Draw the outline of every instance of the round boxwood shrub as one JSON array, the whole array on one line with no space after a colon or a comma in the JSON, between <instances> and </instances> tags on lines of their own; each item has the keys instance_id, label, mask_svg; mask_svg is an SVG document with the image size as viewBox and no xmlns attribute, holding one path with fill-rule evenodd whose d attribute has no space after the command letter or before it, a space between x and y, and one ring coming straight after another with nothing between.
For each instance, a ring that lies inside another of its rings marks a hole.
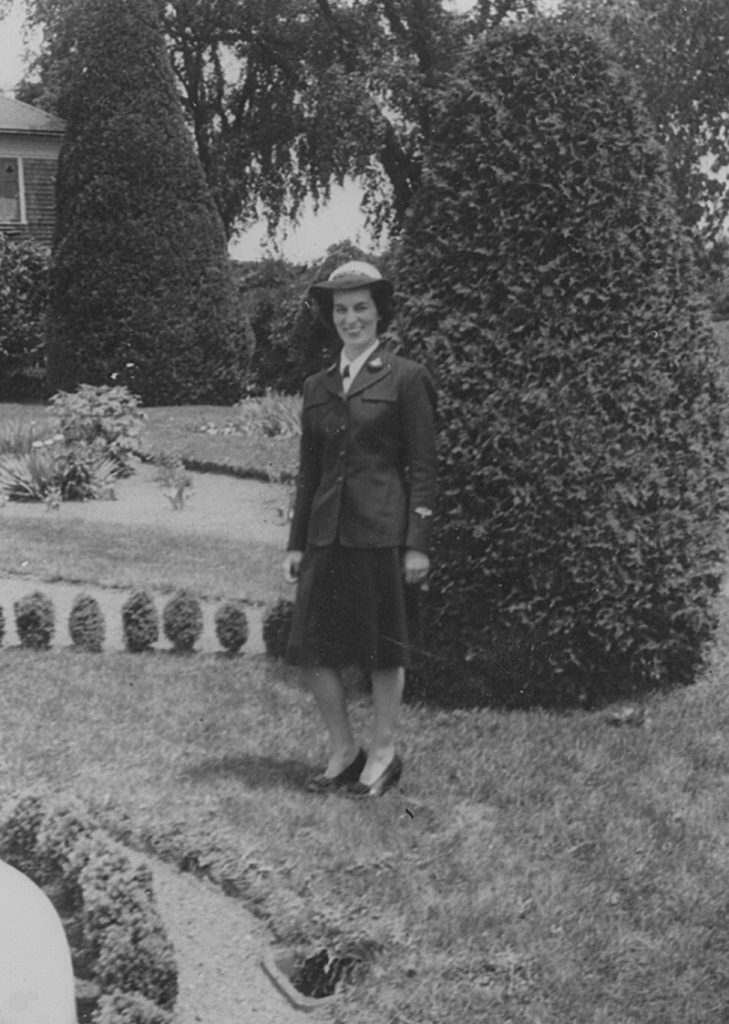
<instances>
[{"instance_id":1,"label":"round boxwood shrub","mask_svg":"<svg viewBox=\"0 0 729 1024\"><path fill-rule=\"evenodd\" d=\"M216 635L221 647L229 653L233 654L238 652L246 643L249 635L248 620L244 602L240 600L228 600L219 606L216 610L214 619Z\"/></svg>"},{"instance_id":2,"label":"round boxwood shrub","mask_svg":"<svg viewBox=\"0 0 729 1024\"><path fill-rule=\"evenodd\" d=\"M122 623L125 643L129 651L137 653L150 649L157 641L159 637L159 616L153 599L147 591L136 591L125 601L122 607Z\"/></svg>"},{"instance_id":3,"label":"round boxwood shrub","mask_svg":"<svg viewBox=\"0 0 729 1024\"><path fill-rule=\"evenodd\" d=\"M468 701L596 701L694 679L715 623L712 608L723 560L726 468L716 346L703 309L695 298L696 276L690 249L675 212L664 160L628 77L612 64L596 41L558 26L536 22L495 32L472 46L443 96L420 191L405 231L398 269L404 309L403 338L411 355L429 365L439 385L442 497L435 525L436 561L425 609L429 647L418 670L419 692Z\"/></svg>"},{"instance_id":4,"label":"round boxwood shrub","mask_svg":"<svg viewBox=\"0 0 729 1024\"><path fill-rule=\"evenodd\" d=\"M70 611L68 628L72 643L79 648L92 652L98 652L102 650L105 637L105 620L98 600L91 595L81 593L75 598Z\"/></svg>"},{"instance_id":5,"label":"round boxwood shrub","mask_svg":"<svg viewBox=\"0 0 729 1024\"><path fill-rule=\"evenodd\" d=\"M35 591L15 602L14 607L17 633L22 647L40 650L49 649L55 628L55 613L53 603L46 595L39 591Z\"/></svg>"},{"instance_id":6,"label":"round boxwood shrub","mask_svg":"<svg viewBox=\"0 0 729 1024\"><path fill-rule=\"evenodd\" d=\"M262 632L266 652L269 656L279 658L283 657L286 651L291 627L294 603L289 599L281 598L266 609L263 619Z\"/></svg>"},{"instance_id":7,"label":"round boxwood shrub","mask_svg":"<svg viewBox=\"0 0 729 1024\"><path fill-rule=\"evenodd\" d=\"M188 590L181 590L172 597L166 604L163 610L163 625L164 633L177 651L186 652L191 651L203 632L203 616L200 602L194 593Z\"/></svg>"}]
</instances>

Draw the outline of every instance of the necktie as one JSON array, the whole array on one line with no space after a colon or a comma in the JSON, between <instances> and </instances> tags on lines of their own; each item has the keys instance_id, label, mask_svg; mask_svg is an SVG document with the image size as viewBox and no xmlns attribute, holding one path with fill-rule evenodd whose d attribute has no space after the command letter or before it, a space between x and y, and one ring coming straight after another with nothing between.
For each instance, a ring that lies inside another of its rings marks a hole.
<instances>
[{"instance_id":1,"label":"necktie","mask_svg":"<svg viewBox=\"0 0 729 1024\"><path fill-rule=\"evenodd\" d=\"M345 393L348 391L351 383L350 366L349 364L346 364L343 369L341 374L342 378L343 385L343 389Z\"/></svg>"}]
</instances>

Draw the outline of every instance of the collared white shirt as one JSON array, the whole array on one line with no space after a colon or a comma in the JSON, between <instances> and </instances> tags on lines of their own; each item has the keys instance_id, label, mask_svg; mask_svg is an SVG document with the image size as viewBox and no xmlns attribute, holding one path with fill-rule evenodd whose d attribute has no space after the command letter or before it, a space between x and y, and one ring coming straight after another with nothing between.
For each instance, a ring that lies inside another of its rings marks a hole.
<instances>
[{"instance_id":1,"label":"collared white shirt","mask_svg":"<svg viewBox=\"0 0 729 1024\"><path fill-rule=\"evenodd\" d=\"M343 349L340 358L340 374L342 375L344 392L347 393L353 381L361 369L377 348L379 347L380 342L378 338L374 343L356 358L350 362L346 357ZM349 367L349 377L344 377L344 371L347 366Z\"/></svg>"}]
</instances>

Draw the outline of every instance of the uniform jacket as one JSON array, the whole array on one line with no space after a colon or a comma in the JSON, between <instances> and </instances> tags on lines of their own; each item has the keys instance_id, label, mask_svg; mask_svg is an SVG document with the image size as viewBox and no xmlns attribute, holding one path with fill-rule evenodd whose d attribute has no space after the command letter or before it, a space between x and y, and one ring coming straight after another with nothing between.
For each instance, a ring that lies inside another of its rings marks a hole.
<instances>
[{"instance_id":1,"label":"uniform jacket","mask_svg":"<svg viewBox=\"0 0 729 1024\"><path fill-rule=\"evenodd\" d=\"M407 547L427 553L436 493L436 462L434 429L435 389L426 370L414 362L392 354L380 347L366 362L344 395L338 363L306 380L303 392L302 430L299 475L288 549L303 550L307 545L324 546L337 542L346 547Z\"/></svg>"}]
</instances>

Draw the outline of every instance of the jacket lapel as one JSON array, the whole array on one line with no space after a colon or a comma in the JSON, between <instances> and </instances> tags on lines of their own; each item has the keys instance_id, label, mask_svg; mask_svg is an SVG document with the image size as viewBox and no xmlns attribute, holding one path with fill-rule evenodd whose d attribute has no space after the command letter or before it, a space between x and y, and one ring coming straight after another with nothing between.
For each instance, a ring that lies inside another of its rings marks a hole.
<instances>
[{"instance_id":1,"label":"jacket lapel","mask_svg":"<svg viewBox=\"0 0 729 1024\"><path fill-rule=\"evenodd\" d=\"M348 398L371 387L389 375L393 369L387 359L385 350L379 346L362 367L352 383L347 394Z\"/></svg>"},{"instance_id":2,"label":"jacket lapel","mask_svg":"<svg viewBox=\"0 0 729 1024\"><path fill-rule=\"evenodd\" d=\"M337 361L326 370L323 377L323 382L326 389L333 394L339 397L343 397L343 389L341 377L339 371L339 362Z\"/></svg>"}]
</instances>

